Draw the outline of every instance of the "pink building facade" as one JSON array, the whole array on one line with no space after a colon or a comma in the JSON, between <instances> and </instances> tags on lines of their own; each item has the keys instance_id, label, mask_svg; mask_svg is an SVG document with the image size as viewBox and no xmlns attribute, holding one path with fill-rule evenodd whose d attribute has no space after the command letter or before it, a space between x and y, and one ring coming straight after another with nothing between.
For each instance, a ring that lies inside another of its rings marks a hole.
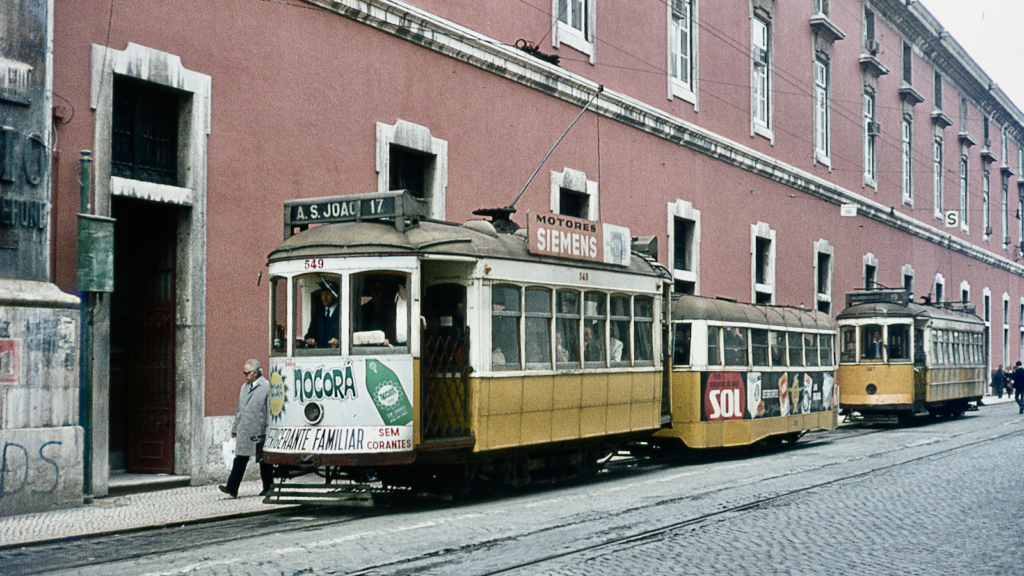
<instances>
[{"instance_id":1,"label":"pink building facade","mask_svg":"<svg viewBox=\"0 0 1024 576\"><path fill-rule=\"evenodd\" d=\"M1021 356L1023 306L1020 201L1024 116L921 5L897 0L675 0L665 3L604 3L593 0L478 1L474 2L347 0L122 3L56 1L54 42L53 279L60 288L75 292L78 151L94 152L93 214L115 217L115 290L97 306L95 422L94 494L104 494L111 469L186 474L196 483L224 477L218 445L228 435L244 360L266 359L269 337L266 256L281 240L282 204L287 199L411 188L429 198L433 217L464 222L475 209L509 205L552 145L589 101L590 105L524 191L514 219L523 224L527 210L551 211L628 226L634 234L659 236L660 260L675 274L677 291L840 312L847 292L867 286L909 287L917 298L971 302L990 323L991 364L1014 362Z\"/></svg>"}]
</instances>

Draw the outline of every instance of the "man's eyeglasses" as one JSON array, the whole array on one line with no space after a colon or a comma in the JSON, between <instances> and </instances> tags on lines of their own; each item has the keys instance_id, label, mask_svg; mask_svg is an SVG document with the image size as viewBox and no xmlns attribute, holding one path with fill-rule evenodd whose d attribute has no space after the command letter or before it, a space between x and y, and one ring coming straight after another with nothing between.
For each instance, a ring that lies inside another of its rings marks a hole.
<instances>
[{"instance_id":1,"label":"man's eyeglasses","mask_svg":"<svg viewBox=\"0 0 1024 576\"><path fill-rule=\"evenodd\" d=\"M243 375L247 376L255 372L256 371L243 371Z\"/></svg>"}]
</instances>

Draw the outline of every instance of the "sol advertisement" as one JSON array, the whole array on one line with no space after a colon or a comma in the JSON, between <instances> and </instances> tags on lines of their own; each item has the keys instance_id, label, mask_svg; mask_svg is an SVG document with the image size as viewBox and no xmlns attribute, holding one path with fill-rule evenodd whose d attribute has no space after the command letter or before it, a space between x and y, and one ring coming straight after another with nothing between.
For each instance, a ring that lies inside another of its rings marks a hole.
<instances>
[{"instance_id":1,"label":"sol advertisement","mask_svg":"<svg viewBox=\"0 0 1024 576\"><path fill-rule=\"evenodd\" d=\"M776 417L835 410L838 405L838 387L831 373L821 372L705 372L701 374L702 421L714 421Z\"/></svg>"}]
</instances>

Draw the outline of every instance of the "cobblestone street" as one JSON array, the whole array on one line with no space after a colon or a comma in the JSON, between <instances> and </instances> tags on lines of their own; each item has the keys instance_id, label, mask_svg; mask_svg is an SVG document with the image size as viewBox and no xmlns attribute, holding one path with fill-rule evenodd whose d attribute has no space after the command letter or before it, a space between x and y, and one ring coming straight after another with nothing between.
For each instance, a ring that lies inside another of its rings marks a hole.
<instances>
[{"instance_id":1,"label":"cobblestone street","mask_svg":"<svg viewBox=\"0 0 1024 576\"><path fill-rule=\"evenodd\" d=\"M309 572L332 574L705 574L710 572L734 574L948 574L997 575L1019 573L1021 558L1018 529L1024 508L1016 486L1024 461L1024 422L1013 403L988 406L958 420L939 420L906 429L847 425L833 433L809 435L794 448L729 451L691 456L676 462L612 471L593 481L510 494L504 497L450 504L427 503L393 507L361 515L340 509L315 513L310 510L287 511L286 517L241 517L210 525L140 532L79 542L0 551L0 574L291 574ZM197 505L215 496L194 488ZM56 557L61 557L65 570L51 570ZM113 562L134 552L138 557Z\"/></svg>"}]
</instances>

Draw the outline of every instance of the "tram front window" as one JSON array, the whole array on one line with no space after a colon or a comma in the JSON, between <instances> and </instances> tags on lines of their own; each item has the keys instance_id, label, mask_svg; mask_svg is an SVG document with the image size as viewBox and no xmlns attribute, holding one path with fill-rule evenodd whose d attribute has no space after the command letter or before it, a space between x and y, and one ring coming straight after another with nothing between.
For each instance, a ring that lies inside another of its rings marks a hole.
<instances>
[{"instance_id":1,"label":"tram front window","mask_svg":"<svg viewBox=\"0 0 1024 576\"><path fill-rule=\"evenodd\" d=\"M409 338L411 305L408 293L408 274L392 273L367 272L353 275L351 284L350 312L352 327L352 346L406 346Z\"/></svg>"},{"instance_id":2,"label":"tram front window","mask_svg":"<svg viewBox=\"0 0 1024 576\"><path fill-rule=\"evenodd\" d=\"M910 356L909 335L910 325L890 325L888 328L888 355L890 360L909 360Z\"/></svg>"},{"instance_id":3,"label":"tram front window","mask_svg":"<svg viewBox=\"0 0 1024 576\"><path fill-rule=\"evenodd\" d=\"M881 326L877 325L866 325L861 328L862 341L861 342L861 359L879 361L883 360L883 353L884 343L882 339L882 333Z\"/></svg>"},{"instance_id":4,"label":"tram front window","mask_svg":"<svg viewBox=\"0 0 1024 576\"><path fill-rule=\"evenodd\" d=\"M339 347L340 322L341 312L338 299L340 292L340 283L337 275L325 274L314 274L295 278L293 287L295 320L293 324L297 333L296 338L297 348L309 348L330 349Z\"/></svg>"},{"instance_id":5,"label":"tram front window","mask_svg":"<svg viewBox=\"0 0 1024 576\"><path fill-rule=\"evenodd\" d=\"M852 326L843 326L841 329L841 351L840 360L843 362L856 362L857 358L856 349L857 339L856 335L857 331L856 327Z\"/></svg>"}]
</instances>

